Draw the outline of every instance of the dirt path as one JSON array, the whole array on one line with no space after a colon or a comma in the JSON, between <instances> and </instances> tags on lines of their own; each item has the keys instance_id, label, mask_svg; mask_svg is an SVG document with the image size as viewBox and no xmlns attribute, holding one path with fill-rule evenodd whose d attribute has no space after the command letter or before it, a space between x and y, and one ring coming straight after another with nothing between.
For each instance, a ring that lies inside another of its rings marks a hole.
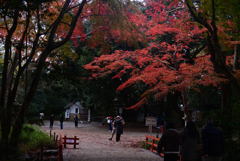
<instances>
[{"instance_id":1,"label":"dirt path","mask_svg":"<svg viewBox=\"0 0 240 161\"><path fill-rule=\"evenodd\" d=\"M55 121L52 132L53 133L64 136L71 137L77 136L79 139L79 145L77 145L77 149L73 149L73 145L69 145L63 149L63 157L64 161L124 161L162 161L164 159L148 150L141 148L142 141L146 140L145 139L145 134L149 135L149 132L138 132L133 129L123 129L124 133L121 136L121 140L118 142L115 141L115 136L112 141L107 140L110 136L110 132L108 132L108 128L99 126L97 123L85 124L79 124L78 128L75 128L73 122L64 122L63 126L63 130L60 129L59 121ZM48 133L50 132L49 127L49 121L45 121L45 125L40 128Z\"/></svg>"}]
</instances>

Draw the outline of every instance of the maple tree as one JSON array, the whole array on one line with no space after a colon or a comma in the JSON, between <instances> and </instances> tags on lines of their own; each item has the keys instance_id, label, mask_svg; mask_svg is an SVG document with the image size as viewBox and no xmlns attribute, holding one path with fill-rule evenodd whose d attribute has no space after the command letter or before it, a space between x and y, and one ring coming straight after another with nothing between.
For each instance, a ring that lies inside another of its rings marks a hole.
<instances>
[{"instance_id":1,"label":"maple tree","mask_svg":"<svg viewBox=\"0 0 240 161\"><path fill-rule=\"evenodd\" d=\"M112 0L108 1L95 0L91 1L83 0L82 1L74 0L55 1L49 0L19 0L15 1L11 0L6 1L0 0L0 36L2 41L4 61L1 76L0 110L1 130L0 156L5 157L9 156L17 151L18 141L27 111L37 89L43 68L47 67L51 68L52 63L61 62L61 58L58 58L58 52L64 48L58 48L66 44L70 39L77 45L78 41L83 41L87 36L91 34L91 39L88 46L95 47L97 43L101 42L103 52L107 52L110 48L108 44L104 43L106 39L110 40L111 36L118 37L118 41L125 41L134 42L122 36L125 31L135 31L134 26L128 20L132 16L126 17L125 11L129 11L133 6L130 1L116 1ZM93 29L90 33L86 33L83 23L87 21L93 22ZM26 90L23 95L20 95L19 88ZM128 24L129 29L123 29L122 24ZM16 101L18 97L22 97L21 102ZM107 26L105 21L108 21Z\"/></svg>"},{"instance_id":2,"label":"maple tree","mask_svg":"<svg viewBox=\"0 0 240 161\"><path fill-rule=\"evenodd\" d=\"M172 93L175 91L181 91L183 99L184 106L187 106L185 92L190 87L198 91L198 85L202 84L206 86L209 85L217 85L228 80L224 77L219 77L214 71L216 68L215 64L210 61L211 56L207 54L206 46L207 42L204 36L206 30L192 21L185 4L177 0L173 1L164 0L166 1L146 1L145 19L141 18L141 23L137 23L139 28L144 32L149 45L147 47L133 51L126 51L120 50L108 55L102 55L89 64L85 65L85 69L92 71L92 78L103 77L110 74L115 74L112 79L119 79L128 73L129 79L120 85L117 90L122 90L138 82L143 82L150 87L142 94L142 99L136 104L128 108L133 109L143 106L150 94L155 93L156 98L161 99L165 95ZM226 57L226 65L230 65L230 61L231 57ZM222 36L226 36L225 32ZM189 111L185 110L186 114Z\"/></svg>"},{"instance_id":3,"label":"maple tree","mask_svg":"<svg viewBox=\"0 0 240 161\"><path fill-rule=\"evenodd\" d=\"M110 52L114 50L114 48L125 48L132 49L137 48L144 45L144 41L142 32L137 28L134 22L138 20L133 18L142 16L137 14L141 11L136 10L136 6L131 3L126 3L127 7L119 6L115 3L106 5L106 2L96 2L95 6L90 6L88 9L88 13L92 16L85 17L83 25L86 35L79 38L78 36L74 36L70 39L75 45L75 47L71 46L72 50L74 50L77 48L81 48L85 45L90 47L89 55L93 50L94 47L97 55L105 54ZM56 59L53 53L49 59L55 61L51 61L51 65L55 67L58 66L63 69L64 69L66 65L63 60L64 55L67 55L65 50L60 49L60 53L59 51L55 52L59 55L62 54L62 56L58 57L59 60ZM51 69L50 68L48 72L50 76L52 73L58 73ZM81 78L82 74L79 74L78 81L82 82ZM82 88L78 88L79 94L84 87L80 87ZM99 84L105 84L103 83L95 83L97 89ZM104 98L100 101L94 101L99 102L108 100ZM104 103L96 103L96 104L103 106ZM100 51L96 51L96 47L102 50ZM79 83L74 87L79 87ZM142 39L141 44L138 40ZM91 91L95 91L96 89L91 89ZM99 99L101 97L97 96L95 97ZM76 33L79 31L77 27ZM81 56L82 53L77 53ZM108 103L108 106L111 106L110 103ZM64 63L58 63L62 61ZM80 21L77 23L81 23ZM110 26L107 25L110 24Z\"/></svg>"},{"instance_id":4,"label":"maple tree","mask_svg":"<svg viewBox=\"0 0 240 161\"><path fill-rule=\"evenodd\" d=\"M238 84L238 80L236 76L239 71L240 70L235 70L235 73L231 73L231 70L225 66L227 65L225 60L226 60L227 53L226 48L226 44L230 44L231 38L232 35L228 36L222 32L226 32L226 26L232 33L236 33L234 31L234 24L231 23L231 19L226 20L226 18L221 19L222 17L226 17L226 15L221 15L223 14L219 13L219 7L221 12L221 6L229 6L229 3L224 1L218 2L214 0L213 0L206 2L204 1L203 5L199 5L199 9L196 9L192 2L187 0L186 3L191 15L196 22L200 24L207 30L206 32L207 36L206 39L208 43L208 52L211 56L210 60L213 64L215 73L222 73L229 81L234 88L235 91L239 99L240 97L240 89ZM233 19L232 17L233 22L237 22L237 17L232 15L235 15L228 12L229 16L233 16ZM221 35L225 35L227 37L225 37ZM198 13L203 13L201 14L196 14ZM236 26L240 25L238 24L238 22ZM235 59L237 59L238 58L236 56ZM218 18L215 16L219 16Z\"/></svg>"},{"instance_id":5,"label":"maple tree","mask_svg":"<svg viewBox=\"0 0 240 161\"><path fill-rule=\"evenodd\" d=\"M71 59L70 54L66 54L66 47L65 50L60 49L61 51L57 52L59 56L59 60L52 58L49 59L54 59L56 63L52 64L52 68L46 68L44 74L44 81L47 81L47 86L52 88L57 94L70 95L66 92L71 89L78 93L78 97L74 99L69 99L70 102L74 100L81 100L81 104L86 108L91 109L92 116L101 115L111 115L115 109L111 107L122 106L122 102L130 106L136 103L139 97L137 90L140 88L135 88L124 90L120 92L115 92L115 91L120 83L121 85L121 81L114 79L113 81L110 77L93 80L89 81L86 79L81 79L88 77L88 72L82 68L82 65L86 64L92 61L94 57L101 53L100 48L90 49L87 45L87 40L80 43L78 47L71 46L73 50L75 50L77 57L74 55L74 59ZM126 48L129 50L133 50L134 47L130 46L130 48L127 43L121 43L113 41L111 44L112 49L121 49ZM126 111L128 112L123 112L125 116L130 110ZM66 91L66 87L68 88Z\"/></svg>"},{"instance_id":6,"label":"maple tree","mask_svg":"<svg viewBox=\"0 0 240 161\"><path fill-rule=\"evenodd\" d=\"M219 77L223 77L229 81L220 84L221 90L221 105L223 113L227 116L227 120L232 121L234 118L233 109L235 108L231 105L234 103L232 97L235 94L231 91L234 90L239 103L240 99L239 74L240 70L238 68L238 53L237 46L239 38L239 17L237 12L236 14L236 10L240 8L239 3L234 0L227 1L223 0L218 1L214 0L208 1L204 1L201 3L197 3L194 5L193 1L186 0L187 6L192 17L198 24L203 26L206 30L206 39L208 43L208 52L211 56L210 59L213 65L215 73L218 73ZM223 128L229 138L231 138L234 130L230 127L224 124ZM229 67L225 60L228 55L232 56L231 66ZM233 48L234 43L235 47L234 53L228 49Z\"/></svg>"}]
</instances>

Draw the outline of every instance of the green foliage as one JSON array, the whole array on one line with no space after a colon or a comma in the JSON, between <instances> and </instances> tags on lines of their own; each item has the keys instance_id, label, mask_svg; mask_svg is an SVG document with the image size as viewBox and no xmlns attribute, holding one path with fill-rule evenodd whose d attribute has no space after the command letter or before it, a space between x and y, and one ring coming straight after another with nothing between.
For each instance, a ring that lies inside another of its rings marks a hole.
<instances>
[{"instance_id":1,"label":"green foliage","mask_svg":"<svg viewBox=\"0 0 240 161\"><path fill-rule=\"evenodd\" d=\"M35 150L42 146L40 145L51 147L55 146L54 145L54 140L49 137L46 133L40 130L36 127L31 126L27 126L25 125L22 130L22 132L20 138L19 151L22 153L29 151Z\"/></svg>"},{"instance_id":2,"label":"green foliage","mask_svg":"<svg viewBox=\"0 0 240 161\"><path fill-rule=\"evenodd\" d=\"M68 103L65 98L69 97L73 97L71 96L61 96L59 93L65 92L69 94L67 95L76 95L76 92L72 91L69 90L68 86L65 86L65 90L64 88L59 88L55 83L54 86L56 90L55 92L47 87L46 86L45 90L41 89L37 91L32 102L31 103L28 111L26 117L28 123L33 124L38 123L36 124L40 125L39 117L40 117L39 113L43 112L44 113L46 117L51 115L52 113L57 116L57 115L61 114L64 110L64 106Z\"/></svg>"},{"instance_id":3,"label":"green foliage","mask_svg":"<svg viewBox=\"0 0 240 161\"><path fill-rule=\"evenodd\" d=\"M148 143L147 145L145 141L143 141L141 145L141 147L146 149L150 149L151 147Z\"/></svg>"},{"instance_id":4,"label":"green foliage","mask_svg":"<svg viewBox=\"0 0 240 161\"><path fill-rule=\"evenodd\" d=\"M150 144L146 144L146 141L143 141L141 145L141 148L150 149L151 147L151 145ZM158 141L156 140L153 141L155 142L153 143L158 144ZM149 142L152 142L151 138L150 140L149 138Z\"/></svg>"},{"instance_id":5,"label":"green foliage","mask_svg":"<svg viewBox=\"0 0 240 161\"><path fill-rule=\"evenodd\" d=\"M44 111L45 107L45 106L47 103L46 95L43 90L37 90L32 102L31 103L26 117L28 118L35 117L39 117L39 113Z\"/></svg>"},{"instance_id":6,"label":"green foliage","mask_svg":"<svg viewBox=\"0 0 240 161\"><path fill-rule=\"evenodd\" d=\"M20 153L24 153L26 152L33 151L40 148L42 144L45 147L53 147L55 143L53 139L50 139L50 138L46 132L42 131L37 127L26 125L24 125L22 129L22 132L20 136L18 149ZM0 136L0 142L2 138L2 135L1 135ZM1 126L0 127L0 134L1 134Z\"/></svg>"},{"instance_id":7,"label":"green foliage","mask_svg":"<svg viewBox=\"0 0 240 161\"><path fill-rule=\"evenodd\" d=\"M189 105L189 107L198 110L204 110L219 109L220 106L221 108L221 93L218 87L208 86L206 87L202 85L198 87L200 90L200 92L197 92L193 89L188 90L188 94L187 94Z\"/></svg>"},{"instance_id":8,"label":"green foliage","mask_svg":"<svg viewBox=\"0 0 240 161\"><path fill-rule=\"evenodd\" d=\"M42 120L38 117L31 117L27 118L27 120L28 124L32 124L31 125L35 124L39 126L42 126L43 124Z\"/></svg>"},{"instance_id":9,"label":"green foliage","mask_svg":"<svg viewBox=\"0 0 240 161\"><path fill-rule=\"evenodd\" d=\"M62 113L64 110L65 105L68 103L65 98L55 94L55 96L53 92L54 91L47 91L46 93L47 103L45 107L45 111L44 109L45 115L55 114L54 115L56 116ZM72 94L71 92L70 94Z\"/></svg>"}]
</instances>

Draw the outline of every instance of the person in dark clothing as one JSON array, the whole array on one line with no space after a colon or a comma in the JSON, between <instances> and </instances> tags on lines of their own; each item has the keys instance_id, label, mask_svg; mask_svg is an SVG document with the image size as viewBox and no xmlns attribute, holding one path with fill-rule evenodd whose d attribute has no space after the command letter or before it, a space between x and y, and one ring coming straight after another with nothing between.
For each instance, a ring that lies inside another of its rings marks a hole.
<instances>
[{"instance_id":1,"label":"person in dark clothing","mask_svg":"<svg viewBox=\"0 0 240 161\"><path fill-rule=\"evenodd\" d=\"M122 125L122 118L119 116L117 116L115 122L114 121L114 125L116 132L116 142L120 141L120 137L123 132Z\"/></svg>"},{"instance_id":2,"label":"person in dark clothing","mask_svg":"<svg viewBox=\"0 0 240 161\"><path fill-rule=\"evenodd\" d=\"M63 129L63 119L64 119L61 113L60 116L60 128Z\"/></svg>"},{"instance_id":3,"label":"person in dark clothing","mask_svg":"<svg viewBox=\"0 0 240 161\"><path fill-rule=\"evenodd\" d=\"M74 118L75 126L77 129L78 125L78 119L77 114Z\"/></svg>"},{"instance_id":4,"label":"person in dark clothing","mask_svg":"<svg viewBox=\"0 0 240 161\"><path fill-rule=\"evenodd\" d=\"M213 119L210 117L206 119L206 125L202 130L201 134L202 146L203 155L202 160L205 161L221 161L223 152L224 150L224 140L223 135L221 130L213 126Z\"/></svg>"},{"instance_id":5,"label":"person in dark clothing","mask_svg":"<svg viewBox=\"0 0 240 161\"><path fill-rule=\"evenodd\" d=\"M50 117L50 129L52 130L53 125L54 121L54 116L53 113Z\"/></svg>"},{"instance_id":6,"label":"person in dark clothing","mask_svg":"<svg viewBox=\"0 0 240 161\"><path fill-rule=\"evenodd\" d=\"M192 121L188 121L186 126L185 128L180 134L182 142L181 149L180 147L180 152L182 159L182 161L195 161L196 159L197 149L197 145L200 144L200 136L194 122Z\"/></svg>"},{"instance_id":7,"label":"person in dark clothing","mask_svg":"<svg viewBox=\"0 0 240 161\"><path fill-rule=\"evenodd\" d=\"M114 119L112 123L112 127L111 138L110 136L109 141L110 139L111 141L114 136L116 130L114 126L114 125L116 118L115 116Z\"/></svg>"},{"instance_id":8,"label":"person in dark clothing","mask_svg":"<svg viewBox=\"0 0 240 161\"><path fill-rule=\"evenodd\" d=\"M177 161L179 158L178 154L180 153L179 151L179 147L181 144L181 140L180 135L174 127L174 123L172 122L168 122L167 125L166 130L162 135L161 139L159 140L157 150L157 152L159 155L164 147L164 152L163 150L164 156L164 161Z\"/></svg>"}]
</instances>

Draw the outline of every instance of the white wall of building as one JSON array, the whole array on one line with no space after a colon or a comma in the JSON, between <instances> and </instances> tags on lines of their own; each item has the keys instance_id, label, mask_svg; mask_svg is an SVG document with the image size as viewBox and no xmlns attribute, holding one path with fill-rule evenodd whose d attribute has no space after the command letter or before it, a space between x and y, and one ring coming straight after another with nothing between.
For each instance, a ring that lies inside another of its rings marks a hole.
<instances>
[{"instance_id":1,"label":"white wall of building","mask_svg":"<svg viewBox=\"0 0 240 161\"><path fill-rule=\"evenodd\" d=\"M76 109L77 109L77 113L79 113L79 107L74 104L70 107L70 113L76 113Z\"/></svg>"},{"instance_id":2,"label":"white wall of building","mask_svg":"<svg viewBox=\"0 0 240 161\"><path fill-rule=\"evenodd\" d=\"M78 102L76 102L76 103L72 105L69 109L66 109L65 114L65 118L69 118L68 119L70 118L70 120L72 116L73 118L73 114L75 117L75 114L79 114L81 109L83 109L80 103Z\"/></svg>"}]
</instances>

